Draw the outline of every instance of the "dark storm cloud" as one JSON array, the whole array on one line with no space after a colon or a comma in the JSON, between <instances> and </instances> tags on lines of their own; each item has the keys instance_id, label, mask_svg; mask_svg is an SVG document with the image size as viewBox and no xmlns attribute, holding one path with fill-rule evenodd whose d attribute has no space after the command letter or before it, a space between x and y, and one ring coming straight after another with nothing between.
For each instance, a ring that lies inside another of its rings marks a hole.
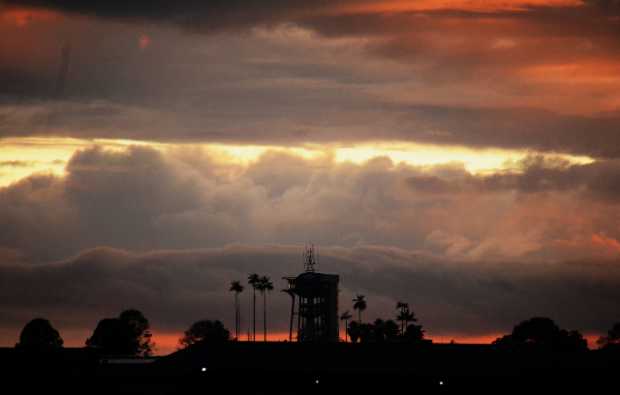
<instances>
[{"instance_id":1,"label":"dark storm cloud","mask_svg":"<svg viewBox=\"0 0 620 395\"><path fill-rule=\"evenodd\" d=\"M369 307L365 314L368 319L391 317L397 299L408 301L427 330L435 333L474 334L506 332L517 322L535 315L550 316L564 326L588 332L602 332L615 317L620 286L620 266L616 263L567 263L528 265L510 263L456 262L390 247L375 246L350 248L321 248L320 270L341 274L340 307L345 310L355 292L367 295ZM57 324L60 330L93 327L97 320L131 306L142 310L159 330L181 332L192 322L202 318L221 319L232 327L231 300L228 287L231 280L244 280L250 272L266 273L275 281L277 291L285 286L280 277L298 273L301 268L299 245L236 246L222 248L178 251L158 251L140 254L106 248L83 251L74 258L48 264L0 263L0 310L11 314L11 320L4 325L17 329L35 315L47 317ZM269 298L271 331L286 332L289 297L274 291Z\"/></svg>"}]
</instances>

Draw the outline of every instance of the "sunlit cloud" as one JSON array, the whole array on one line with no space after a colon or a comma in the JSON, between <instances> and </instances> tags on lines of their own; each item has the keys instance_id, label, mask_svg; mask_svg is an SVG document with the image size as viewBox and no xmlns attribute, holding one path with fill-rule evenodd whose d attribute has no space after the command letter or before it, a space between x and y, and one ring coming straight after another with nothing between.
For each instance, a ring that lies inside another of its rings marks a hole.
<instances>
[{"instance_id":1,"label":"sunlit cloud","mask_svg":"<svg viewBox=\"0 0 620 395\"><path fill-rule=\"evenodd\" d=\"M475 149L456 146L442 146L427 144L418 144L405 142L344 145L329 144L325 145L310 144L294 147L271 145L249 145L195 143L191 144L150 142L137 140L115 139L97 139L87 140L67 138L9 138L0 140L0 156L5 164L0 163L0 186L4 186L35 173L44 172L63 176L65 164L77 150L95 146L114 151L122 151L131 146L144 146L163 151L178 148L196 148L202 150L218 163L245 166L255 162L267 153L282 153L305 159L322 159L329 162L363 164L376 158L388 158L394 163L421 167L448 164L462 165L470 174L484 174L509 170L519 170L518 164L527 157L535 154L545 157L561 159L570 164L584 164L593 163L593 159L586 156L544 153L538 153L527 150ZM23 166L11 166L10 161L19 161Z\"/></svg>"},{"instance_id":2,"label":"sunlit cloud","mask_svg":"<svg viewBox=\"0 0 620 395\"><path fill-rule=\"evenodd\" d=\"M338 148L334 149L336 161L350 161L354 163L362 163L377 157L388 157L394 162L417 166L433 166L450 163L462 164L471 174L486 173L502 170L514 169L516 163L531 155L531 151L520 150L476 149L455 146L451 147L412 143L388 144L378 143L374 145L364 145ZM549 154L549 156L556 156L566 160L570 163L581 164L591 163L594 159L584 156L558 155Z\"/></svg>"},{"instance_id":3,"label":"sunlit cloud","mask_svg":"<svg viewBox=\"0 0 620 395\"><path fill-rule=\"evenodd\" d=\"M9 138L0 140L0 180L0 186L5 186L21 179L35 173L48 173L62 176L64 173L64 168L66 163L76 150L84 146L84 142L78 139L62 138ZM17 162L24 164L21 166L10 166L9 162Z\"/></svg>"}]
</instances>

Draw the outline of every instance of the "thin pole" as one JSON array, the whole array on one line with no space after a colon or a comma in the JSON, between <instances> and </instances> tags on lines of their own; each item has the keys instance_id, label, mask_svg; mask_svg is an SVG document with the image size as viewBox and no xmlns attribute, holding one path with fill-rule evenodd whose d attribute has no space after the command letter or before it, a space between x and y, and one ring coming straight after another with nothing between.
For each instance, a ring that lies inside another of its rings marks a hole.
<instances>
[{"instance_id":1,"label":"thin pole","mask_svg":"<svg viewBox=\"0 0 620 395\"><path fill-rule=\"evenodd\" d=\"M289 342L292 342L292 338L293 326L294 318L295 300L295 296L291 293L292 302L291 305L290 324L289 327Z\"/></svg>"}]
</instances>

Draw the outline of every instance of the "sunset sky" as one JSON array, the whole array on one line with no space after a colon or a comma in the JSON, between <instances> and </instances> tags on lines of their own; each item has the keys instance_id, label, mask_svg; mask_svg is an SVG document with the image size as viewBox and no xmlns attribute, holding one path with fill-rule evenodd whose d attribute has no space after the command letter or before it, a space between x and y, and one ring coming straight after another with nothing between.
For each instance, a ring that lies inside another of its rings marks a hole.
<instances>
[{"instance_id":1,"label":"sunset sky","mask_svg":"<svg viewBox=\"0 0 620 395\"><path fill-rule=\"evenodd\" d=\"M284 276L300 273L303 245L314 242L320 252L319 270L341 274L340 311L351 309L351 299L360 292L368 298L367 319L394 318L396 301L408 301L430 337L442 341L486 341L511 330L514 324L534 316L550 316L563 328L578 330L592 338L607 331L620 314L620 0L297 0L145 1L118 2L7 0L0 3L0 346L13 346L25 322L39 315L49 319L70 346L81 346L100 318L116 316L123 308L139 308L151 321L160 353L172 351L181 332L198 319L219 319L234 328L230 280L245 280L251 271L271 276L277 290L269 294L269 324L274 337L287 331L289 297L281 292ZM248 319L245 303L243 329Z\"/></svg>"}]
</instances>

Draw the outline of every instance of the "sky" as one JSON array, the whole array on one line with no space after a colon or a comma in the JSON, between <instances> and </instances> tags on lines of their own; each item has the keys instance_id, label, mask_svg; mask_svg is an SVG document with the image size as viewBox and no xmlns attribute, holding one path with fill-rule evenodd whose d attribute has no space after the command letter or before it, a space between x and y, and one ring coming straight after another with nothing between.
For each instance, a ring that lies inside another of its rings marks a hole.
<instances>
[{"instance_id":1,"label":"sky","mask_svg":"<svg viewBox=\"0 0 620 395\"><path fill-rule=\"evenodd\" d=\"M70 346L81 346L101 318L115 316L125 308L138 308L150 319L161 354L173 350L182 332L198 319L219 319L234 329L233 297L228 284L255 272L270 276L277 287L269 296L269 327L273 339L287 332L289 297L278 291L286 285L281 277L301 272L303 246L314 243L320 254L319 270L341 275L340 310L351 310L354 295L365 294L369 305L364 318L394 318L396 301L407 301L430 337L440 341L490 341L531 316L551 316L562 328L579 330L593 340L620 319L620 2L616 0L322 0L132 1L130 5L113 2L6 0L0 3L0 346L14 345L25 322L39 316L48 318ZM243 292L243 329L247 323L247 292Z\"/></svg>"}]
</instances>

